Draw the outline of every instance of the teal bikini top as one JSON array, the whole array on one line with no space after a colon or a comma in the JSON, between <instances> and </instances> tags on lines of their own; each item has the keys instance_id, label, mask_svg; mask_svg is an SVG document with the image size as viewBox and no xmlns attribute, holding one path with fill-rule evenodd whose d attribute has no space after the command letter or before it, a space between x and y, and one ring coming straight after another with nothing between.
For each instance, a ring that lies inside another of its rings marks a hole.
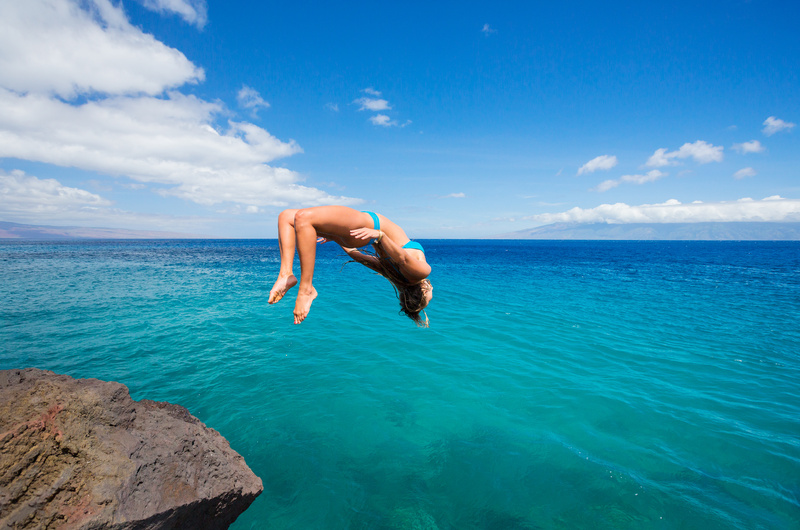
<instances>
[{"instance_id":1,"label":"teal bikini top","mask_svg":"<svg viewBox=\"0 0 800 530\"><path fill-rule=\"evenodd\" d=\"M414 249L422 251L424 254L424 250L421 244L417 242L413 241L409 241L409 242L405 244L402 248L409 249Z\"/></svg>"}]
</instances>

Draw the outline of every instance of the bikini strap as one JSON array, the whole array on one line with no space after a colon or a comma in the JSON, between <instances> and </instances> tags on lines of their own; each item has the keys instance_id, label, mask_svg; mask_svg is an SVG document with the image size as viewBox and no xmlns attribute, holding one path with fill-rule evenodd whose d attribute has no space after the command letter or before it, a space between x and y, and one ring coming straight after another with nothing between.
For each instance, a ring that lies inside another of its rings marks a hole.
<instances>
[{"instance_id":1,"label":"bikini strap","mask_svg":"<svg viewBox=\"0 0 800 530\"><path fill-rule=\"evenodd\" d=\"M379 218L376 213L369 211L364 211L361 213L366 213L370 215L372 217L375 231L376 230L380 230L380 222Z\"/></svg>"}]
</instances>

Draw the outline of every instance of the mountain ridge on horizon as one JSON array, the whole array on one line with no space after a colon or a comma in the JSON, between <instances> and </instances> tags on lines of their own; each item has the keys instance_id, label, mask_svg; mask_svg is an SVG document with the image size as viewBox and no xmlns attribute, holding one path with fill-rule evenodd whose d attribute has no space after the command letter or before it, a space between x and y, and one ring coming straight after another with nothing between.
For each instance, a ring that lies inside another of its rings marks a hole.
<instances>
[{"instance_id":1,"label":"mountain ridge on horizon","mask_svg":"<svg viewBox=\"0 0 800 530\"><path fill-rule=\"evenodd\" d=\"M800 241L800 222L701 222L697 223L639 223L619 224L597 223L588 224L572 223L556 223L533 228L476 239L561 240L764 240ZM220 239L201 235L176 232L95 227L36 225L0 221L0 239L43 240L118 239Z\"/></svg>"},{"instance_id":2,"label":"mountain ridge on horizon","mask_svg":"<svg viewBox=\"0 0 800 530\"><path fill-rule=\"evenodd\" d=\"M201 239L205 237L200 235L175 232L147 230L137 230L113 228L43 225L33 225L3 221L0 221L0 239L49 240L96 239Z\"/></svg>"},{"instance_id":3,"label":"mountain ridge on horizon","mask_svg":"<svg viewBox=\"0 0 800 530\"><path fill-rule=\"evenodd\" d=\"M494 236L493 239L541 239L574 240L755 240L785 240L789 241L800 240L800 222L698 222L694 223L628 223L624 224L594 223L589 224L569 223L556 223Z\"/></svg>"}]
</instances>

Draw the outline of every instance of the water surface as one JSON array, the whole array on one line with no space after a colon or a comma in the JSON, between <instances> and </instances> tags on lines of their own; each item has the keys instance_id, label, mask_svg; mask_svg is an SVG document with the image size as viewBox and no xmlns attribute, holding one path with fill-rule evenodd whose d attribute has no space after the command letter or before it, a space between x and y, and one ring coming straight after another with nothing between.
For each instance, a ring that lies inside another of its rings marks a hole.
<instances>
[{"instance_id":1,"label":"water surface","mask_svg":"<svg viewBox=\"0 0 800 530\"><path fill-rule=\"evenodd\" d=\"M265 490L233 528L454 529L798 528L800 480L800 244L796 242L653 242L423 241L434 271L430 329L418 329L402 315L389 283L355 263L342 267L347 257L332 244L319 247L315 283L320 295L301 326L292 325L293 294L273 307L265 303L279 264L277 241L192 241L1 242L0 250L0 369L36 367L76 376L119 381L129 387L133 397L177 402L224 435L264 482Z\"/></svg>"}]
</instances>

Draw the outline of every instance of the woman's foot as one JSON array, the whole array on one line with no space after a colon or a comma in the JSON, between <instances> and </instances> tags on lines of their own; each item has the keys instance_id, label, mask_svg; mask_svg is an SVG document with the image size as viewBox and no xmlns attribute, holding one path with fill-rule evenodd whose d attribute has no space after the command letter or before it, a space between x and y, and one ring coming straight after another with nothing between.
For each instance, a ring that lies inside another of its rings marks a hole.
<instances>
[{"instance_id":1,"label":"woman's foot","mask_svg":"<svg viewBox=\"0 0 800 530\"><path fill-rule=\"evenodd\" d=\"M311 305L313 301L317 296L317 291L313 287L308 291L305 290L298 293L294 310L295 324L300 324L307 316L310 310Z\"/></svg>"},{"instance_id":2,"label":"woman's foot","mask_svg":"<svg viewBox=\"0 0 800 530\"><path fill-rule=\"evenodd\" d=\"M279 301L286 293L290 289L296 285L298 281L294 275L291 274L287 276L279 276L270 292L268 303L273 304Z\"/></svg>"}]
</instances>

